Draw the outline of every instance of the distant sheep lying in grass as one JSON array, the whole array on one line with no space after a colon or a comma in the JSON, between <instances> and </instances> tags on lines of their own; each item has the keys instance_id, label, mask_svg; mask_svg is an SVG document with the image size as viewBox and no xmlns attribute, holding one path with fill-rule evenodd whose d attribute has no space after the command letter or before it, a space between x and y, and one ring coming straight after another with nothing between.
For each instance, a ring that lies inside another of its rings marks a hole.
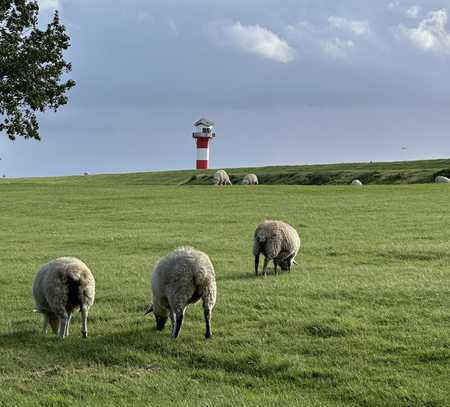
<instances>
[{"instance_id":1,"label":"distant sheep lying in grass","mask_svg":"<svg viewBox=\"0 0 450 407\"><path fill-rule=\"evenodd\" d=\"M242 182L243 185L258 185L258 178L256 174L247 174L244 178Z\"/></svg>"},{"instance_id":2,"label":"distant sheep lying in grass","mask_svg":"<svg viewBox=\"0 0 450 407\"><path fill-rule=\"evenodd\" d=\"M218 170L214 175L214 179L215 185L232 185L229 177L225 170Z\"/></svg>"},{"instance_id":3,"label":"distant sheep lying in grass","mask_svg":"<svg viewBox=\"0 0 450 407\"><path fill-rule=\"evenodd\" d=\"M157 330L162 330L170 316L172 324L172 338L177 338L179 334L183 321L185 311L188 305L202 299L206 327L205 338L211 337L211 314L216 301L216 285L214 268L208 256L204 253L189 247L180 247L159 261L154 270L151 278L153 301L146 309L145 314L153 312L155 316Z\"/></svg>"},{"instance_id":4,"label":"distant sheep lying in grass","mask_svg":"<svg viewBox=\"0 0 450 407\"><path fill-rule=\"evenodd\" d=\"M255 273L258 277L259 257L261 253L265 256L263 271L266 277L268 262L273 260L275 273L277 275L277 267L279 264L281 268L290 272L292 264L295 263L295 258L300 248L301 241L297 231L289 224L279 221L268 220L258 225L254 233L253 248L253 254L255 258Z\"/></svg>"},{"instance_id":5,"label":"distant sheep lying in grass","mask_svg":"<svg viewBox=\"0 0 450 407\"><path fill-rule=\"evenodd\" d=\"M356 186L363 186L363 183L358 179L356 179L352 181L351 185Z\"/></svg>"},{"instance_id":6,"label":"distant sheep lying in grass","mask_svg":"<svg viewBox=\"0 0 450 407\"><path fill-rule=\"evenodd\" d=\"M93 305L95 296L95 280L89 268L79 259L72 257L62 257L54 260L43 266L37 273L33 281L32 290L36 306L36 311L43 314L43 332L47 333L49 323L54 333L63 338L69 335L69 327L73 311L79 307L82 317L82 326L81 331L83 337L87 337L87 319L89 308Z\"/></svg>"},{"instance_id":7,"label":"distant sheep lying in grass","mask_svg":"<svg viewBox=\"0 0 450 407\"><path fill-rule=\"evenodd\" d=\"M435 183L441 184L446 183L450 183L450 179L444 176L437 176L435 179Z\"/></svg>"}]
</instances>

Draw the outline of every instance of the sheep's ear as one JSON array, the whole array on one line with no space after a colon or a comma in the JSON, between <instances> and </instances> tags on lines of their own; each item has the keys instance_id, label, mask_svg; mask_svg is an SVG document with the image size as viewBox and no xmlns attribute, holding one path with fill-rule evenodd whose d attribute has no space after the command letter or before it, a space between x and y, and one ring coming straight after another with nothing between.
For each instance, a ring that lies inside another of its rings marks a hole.
<instances>
[{"instance_id":1,"label":"sheep's ear","mask_svg":"<svg viewBox=\"0 0 450 407\"><path fill-rule=\"evenodd\" d=\"M144 316L152 312L153 312L153 304L150 304L146 309L144 315Z\"/></svg>"}]
</instances>

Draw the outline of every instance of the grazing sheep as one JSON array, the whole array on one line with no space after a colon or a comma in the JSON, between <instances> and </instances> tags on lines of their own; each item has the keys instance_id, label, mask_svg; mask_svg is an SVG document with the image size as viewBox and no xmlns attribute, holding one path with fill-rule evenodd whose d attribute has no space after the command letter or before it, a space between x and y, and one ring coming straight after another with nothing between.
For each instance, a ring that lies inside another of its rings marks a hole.
<instances>
[{"instance_id":1,"label":"grazing sheep","mask_svg":"<svg viewBox=\"0 0 450 407\"><path fill-rule=\"evenodd\" d=\"M277 274L277 265L280 265L281 268L290 272L292 264L295 263L295 258L300 248L301 241L297 231L290 225L281 221L267 220L259 225L258 225L254 233L253 250L253 254L255 258L255 273L258 277L259 256L261 252L265 257L263 269L264 276L266 277L268 262L273 259L275 274Z\"/></svg>"},{"instance_id":2,"label":"grazing sheep","mask_svg":"<svg viewBox=\"0 0 450 407\"><path fill-rule=\"evenodd\" d=\"M46 335L48 328L49 323L54 333L63 338L69 335L69 327L73 311L79 307L82 315L82 323L81 332L83 337L87 337L87 319L89 308L93 305L95 296L95 280L89 268L79 259L72 257L62 257L54 260L43 266L37 273L33 282L32 291L36 306L36 311L43 314L43 330Z\"/></svg>"},{"instance_id":3,"label":"grazing sheep","mask_svg":"<svg viewBox=\"0 0 450 407\"><path fill-rule=\"evenodd\" d=\"M259 184L257 175L255 174L247 174L244 178L242 182L243 185L257 185Z\"/></svg>"},{"instance_id":4,"label":"grazing sheep","mask_svg":"<svg viewBox=\"0 0 450 407\"><path fill-rule=\"evenodd\" d=\"M215 186L216 185L232 185L228 175L225 170L218 170L214 175Z\"/></svg>"},{"instance_id":5,"label":"grazing sheep","mask_svg":"<svg viewBox=\"0 0 450 407\"><path fill-rule=\"evenodd\" d=\"M203 302L204 316L206 327L205 338L211 338L211 315L216 299L216 285L214 268L208 256L204 253L189 247L180 247L159 261L154 270L151 277L153 299L153 303L146 308L145 315L154 312L157 330L162 330L170 316L172 324L172 338L177 338L181 328L185 311L187 306L196 302L201 298Z\"/></svg>"},{"instance_id":6,"label":"grazing sheep","mask_svg":"<svg viewBox=\"0 0 450 407\"><path fill-rule=\"evenodd\" d=\"M356 179L352 181L351 185L356 186L363 186L363 183L358 179Z\"/></svg>"},{"instance_id":7,"label":"grazing sheep","mask_svg":"<svg viewBox=\"0 0 450 407\"><path fill-rule=\"evenodd\" d=\"M441 184L446 183L450 183L450 179L444 176L437 176L435 179L435 183Z\"/></svg>"}]
</instances>

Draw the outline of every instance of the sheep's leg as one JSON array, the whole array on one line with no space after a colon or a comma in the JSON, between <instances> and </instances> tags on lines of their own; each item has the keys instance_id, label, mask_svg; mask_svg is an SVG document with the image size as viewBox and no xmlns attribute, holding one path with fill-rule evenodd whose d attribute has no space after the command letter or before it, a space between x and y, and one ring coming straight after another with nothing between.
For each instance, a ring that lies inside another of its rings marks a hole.
<instances>
[{"instance_id":1,"label":"sheep's leg","mask_svg":"<svg viewBox=\"0 0 450 407\"><path fill-rule=\"evenodd\" d=\"M59 326L58 335L60 338L64 338L65 336L66 328L68 317L67 313L62 316L59 317Z\"/></svg>"},{"instance_id":2,"label":"sheep's leg","mask_svg":"<svg viewBox=\"0 0 450 407\"><path fill-rule=\"evenodd\" d=\"M173 310L170 310L169 315L171 321L172 331L173 331L175 324L175 314L171 311Z\"/></svg>"},{"instance_id":3,"label":"sheep's leg","mask_svg":"<svg viewBox=\"0 0 450 407\"><path fill-rule=\"evenodd\" d=\"M88 310L84 307L81 308L82 326L81 330L82 336L83 338L87 338L88 334L87 324Z\"/></svg>"},{"instance_id":4,"label":"sheep's leg","mask_svg":"<svg viewBox=\"0 0 450 407\"><path fill-rule=\"evenodd\" d=\"M58 336L62 338L64 337L64 323L63 319L64 318L58 317Z\"/></svg>"},{"instance_id":5,"label":"sheep's leg","mask_svg":"<svg viewBox=\"0 0 450 407\"><path fill-rule=\"evenodd\" d=\"M66 337L69 336L69 329L72 316L72 314L69 314L66 322L65 329L65 334L64 334Z\"/></svg>"},{"instance_id":6,"label":"sheep's leg","mask_svg":"<svg viewBox=\"0 0 450 407\"><path fill-rule=\"evenodd\" d=\"M48 330L49 318L47 314L43 314L43 333L46 334L48 333Z\"/></svg>"},{"instance_id":7,"label":"sheep's leg","mask_svg":"<svg viewBox=\"0 0 450 407\"><path fill-rule=\"evenodd\" d=\"M289 274L291 272L291 268L294 261L294 256L292 256L288 258L288 270Z\"/></svg>"},{"instance_id":8,"label":"sheep's leg","mask_svg":"<svg viewBox=\"0 0 450 407\"><path fill-rule=\"evenodd\" d=\"M288 260L288 273L292 272L291 271L291 269L292 261L293 257L290 257Z\"/></svg>"},{"instance_id":9,"label":"sheep's leg","mask_svg":"<svg viewBox=\"0 0 450 407\"><path fill-rule=\"evenodd\" d=\"M204 304L204 314L206 329L205 334L205 338L209 339L212 335L211 326L211 311L208 306L207 308Z\"/></svg>"},{"instance_id":10,"label":"sheep's leg","mask_svg":"<svg viewBox=\"0 0 450 407\"><path fill-rule=\"evenodd\" d=\"M263 272L265 278L267 275L267 270L269 259L266 257L265 256L263 267Z\"/></svg>"},{"instance_id":11,"label":"sheep's leg","mask_svg":"<svg viewBox=\"0 0 450 407\"><path fill-rule=\"evenodd\" d=\"M183 322L184 314L184 310L177 310L176 313L175 321L175 325L172 332L172 338L177 338L181 329L182 324Z\"/></svg>"},{"instance_id":12,"label":"sheep's leg","mask_svg":"<svg viewBox=\"0 0 450 407\"><path fill-rule=\"evenodd\" d=\"M273 260L274 266L274 272L276 276L278 273L277 269L278 263L276 259Z\"/></svg>"},{"instance_id":13,"label":"sheep's leg","mask_svg":"<svg viewBox=\"0 0 450 407\"><path fill-rule=\"evenodd\" d=\"M259 254L255 256L255 275L258 276L259 260L260 256Z\"/></svg>"}]
</instances>

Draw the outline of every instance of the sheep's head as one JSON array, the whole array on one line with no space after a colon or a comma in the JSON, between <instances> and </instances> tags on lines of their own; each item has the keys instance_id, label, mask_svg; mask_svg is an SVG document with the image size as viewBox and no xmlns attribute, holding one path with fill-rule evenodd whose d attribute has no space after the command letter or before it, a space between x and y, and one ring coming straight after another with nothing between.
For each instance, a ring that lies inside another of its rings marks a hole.
<instances>
[{"instance_id":1,"label":"sheep's head","mask_svg":"<svg viewBox=\"0 0 450 407\"><path fill-rule=\"evenodd\" d=\"M296 265L297 263L294 259L288 260L290 259L282 259L284 260L279 260L278 263L280 265L281 269L285 271L289 270L289 264L292 268L292 265Z\"/></svg>"},{"instance_id":2,"label":"sheep's head","mask_svg":"<svg viewBox=\"0 0 450 407\"><path fill-rule=\"evenodd\" d=\"M156 307L155 308L153 304L150 304L147 308L144 315L146 315L153 312L156 322L156 329L159 331L163 330L168 319L169 315L169 313L167 309Z\"/></svg>"},{"instance_id":3,"label":"sheep's head","mask_svg":"<svg viewBox=\"0 0 450 407\"><path fill-rule=\"evenodd\" d=\"M278 263L280 265L281 269L285 271L289 269L289 260L285 259L281 260L279 260Z\"/></svg>"}]
</instances>

